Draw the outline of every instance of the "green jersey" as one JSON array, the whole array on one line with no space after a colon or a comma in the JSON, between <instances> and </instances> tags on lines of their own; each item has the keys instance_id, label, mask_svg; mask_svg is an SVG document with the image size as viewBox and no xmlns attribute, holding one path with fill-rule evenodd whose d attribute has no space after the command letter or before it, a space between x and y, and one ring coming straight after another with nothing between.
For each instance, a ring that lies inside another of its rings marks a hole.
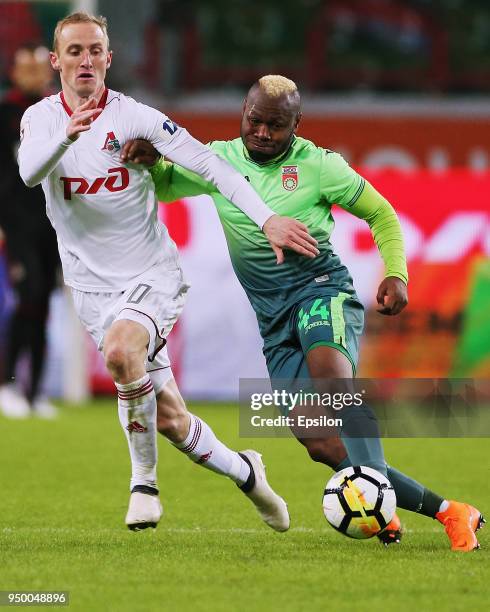
<instances>
[{"instance_id":1,"label":"green jersey","mask_svg":"<svg viewBox=\"0 0 490 612\"><path fill-rule=\"evenodd\" d=\"M171 201L183 197L206 193L212 196L225 233L233 267L257 315L262 334L272 327L286 306L294 304L300 294L303 298L308 287L317 287L319 282L332 283L338 288L351 289L351 281L347 271L333 251L329 238L335 226L330 207L335 203L356 215L368 220L387 267L387 274L407 280L403 246L398 220L391 206L358 174L337 153L318 147L308 140L296 136L289 149L279 157L264 163L256 163L249 156L240 138L230 141L214 141L209 146L243 175L272 210L277 214L292 217L304 223L312 236L316 238L320 254L312 260L291 251L285 252L285 262L277 266L275 255L261 229L241 211L219 193L215 186L179 166L161 162L151 170L160 201ZM382 202L366 204L365 193L368 187Z\"/></svg>"}]
</instances>

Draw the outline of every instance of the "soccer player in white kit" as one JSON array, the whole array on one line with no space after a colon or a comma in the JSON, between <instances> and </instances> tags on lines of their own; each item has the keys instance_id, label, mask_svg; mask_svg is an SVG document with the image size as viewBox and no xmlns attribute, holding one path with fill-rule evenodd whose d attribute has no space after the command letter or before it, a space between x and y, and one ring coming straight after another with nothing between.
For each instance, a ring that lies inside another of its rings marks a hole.
<instances>
[{"instance_id":1,"label":"soccer player in white kit","mask_svg":"<svg viewBox=\"0 0 490 612\"><path fill-rule=\"evenodd\" d=\"M188 412L174 380L164 341L180 314L188 287L181 273L176 248L165 227L158 220L153 181L145 167L121 162L118 151L126 140L140 137L148 140L166 157L214 182L220 191L263 229L280 263L284 246L313 258L318 253L315 241L300 222L275 215L236 171L160 112L105 87L105 74L111 63L106 19L77 12L57 23L50 63L60 74L62 91L28 108L21 123L20 174L28 187L42 183L47 205L47 213L57 233L65 282L72 290L77 314L102 351L118 392L119 419L128 440L132 465L131 494L126 523L131 530L155 527L162 515L157 486L157 430L193 461L217 473L228 476L252 500L264 521L277 531L286 531L290 525L286 503L268 485L260 455L251 450L236 453L219 441L206 423Z\"/></svg>"}]
</instances>

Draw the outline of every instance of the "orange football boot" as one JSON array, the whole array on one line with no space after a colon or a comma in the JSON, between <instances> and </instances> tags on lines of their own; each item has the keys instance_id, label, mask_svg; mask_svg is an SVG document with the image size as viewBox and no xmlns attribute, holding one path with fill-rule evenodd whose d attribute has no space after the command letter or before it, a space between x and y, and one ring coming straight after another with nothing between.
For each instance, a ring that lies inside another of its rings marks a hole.
<instances>
[{"instance_id":1,"label":"orange football boot","mask_svg":"<svg viewBox=\"0 0 490 612\"><path fill-rule=\"evenodd\" d=\"M457 551L468 552L479 548L480 546L475 534L483 525L486 521L478 510L469 504L453 501L449 501L449 507L444 511L436 513L435 518L444 526L451 543L451 549Z\"/></svg>"},{"instance_id":2,"label":"orange football boot","mask_svg":"<svg viewBox=\"0 0 490 612\"><path fill-rule=\"evenodd\" d=\"M399 544L402 536L402 529L400 520L397 514L395 513L392 519L385 528L384 530L377 534L378 539L386 546L388 546L391 544Z\"/></svg>"}]
</instances>

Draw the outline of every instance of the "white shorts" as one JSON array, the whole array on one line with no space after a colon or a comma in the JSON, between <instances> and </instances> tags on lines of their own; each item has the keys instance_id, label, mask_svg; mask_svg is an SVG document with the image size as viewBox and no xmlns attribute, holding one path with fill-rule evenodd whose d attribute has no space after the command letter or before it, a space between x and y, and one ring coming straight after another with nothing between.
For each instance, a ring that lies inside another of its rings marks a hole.
<instances>
[{"instance_id":1,"label":"white shorts","mask_svg":"<svg viewBox=\"0 0 490 612\"><path fill-rule=\"evenodd\" d=\"M146 371L152 374L152 379L156 393L172 376L169 357L165 346L167 337L182 311L189 285L185 283L181 269L167 271L160 266L152 269L136 279L129 290L109 293L86 292L71 288L76 312L82 323L96 343L99 351L103 349L104 335L115 320L130 320L138 322L146 328L149 334L149 340L146 363Z\"/></svg>"}]
</instances>

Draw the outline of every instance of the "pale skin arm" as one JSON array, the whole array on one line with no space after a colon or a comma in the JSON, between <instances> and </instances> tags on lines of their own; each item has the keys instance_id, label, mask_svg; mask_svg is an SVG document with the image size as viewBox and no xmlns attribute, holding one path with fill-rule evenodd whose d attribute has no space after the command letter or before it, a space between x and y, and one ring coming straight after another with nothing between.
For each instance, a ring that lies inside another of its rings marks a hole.
<instances>
[{"instance_id":1,"label":"pale skin arm","mask_svg":"<svg viewBox=\"0 0 490 612\"><path fill-rule=\"evenodd\" d=\"M317 247L317 241L310 235L306 226L302 223L294 219L273 214L265 223L262 229L270 243L276 257L277 264L283 263L284 259L283 249L287 248L307 257L312 258L319 254ZM126 142L121 150L121 160L150 166L154 165L160 156L157 150L147 141L138 139Z\"/></svg>"}]
</instances>

